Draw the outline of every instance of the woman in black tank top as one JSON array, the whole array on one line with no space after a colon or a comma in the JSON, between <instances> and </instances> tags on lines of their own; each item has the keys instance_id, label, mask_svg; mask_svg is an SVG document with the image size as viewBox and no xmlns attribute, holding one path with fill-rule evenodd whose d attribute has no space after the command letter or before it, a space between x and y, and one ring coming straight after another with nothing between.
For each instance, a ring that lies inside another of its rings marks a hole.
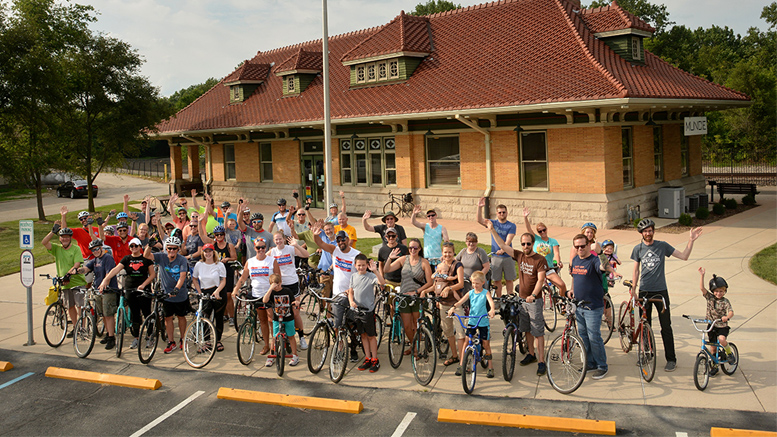
<instances>
[{"instance_id":1,"label":"woman in black tank top","mask_svg":"<svg viewBox=\"0 0 777 437\"><path fill-rule=\"evenodd\" d=\"M234 303L231 294L234 287L234 270L232 266L232 261L237 261L237 253L234 245L226 240L226 231L224 227L219 225L214 228L213 234L215 239L212 239L203 233L199 234L204 243L209 243L213 244L216 257L220 261L225 265L227 274L226 279L226 283L224 290L227 295L227 300L226 314L229 315L230 325L235 324L232 316L234 313Z\"/></svg>"}]
</instances>

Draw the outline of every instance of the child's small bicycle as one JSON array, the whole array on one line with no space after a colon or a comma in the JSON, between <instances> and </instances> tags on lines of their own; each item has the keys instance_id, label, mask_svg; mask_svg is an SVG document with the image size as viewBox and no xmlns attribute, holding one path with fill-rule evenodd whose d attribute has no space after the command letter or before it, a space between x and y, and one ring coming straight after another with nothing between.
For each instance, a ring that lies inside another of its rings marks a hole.
<instances>
[{"instance_id":1,"label":"child's small bicycle","mask_svg":"<svg viewBox=\"0 0 777 437\"><path fill-rule=\"evenodd\" d=\"M701 350L697 355L694 367L694 382L698 390L702 391L706 389L710 376L716 374L718 366L727 375L732 375L738 367L739 358L738 349L734 343L729 342L732 352L729 356L725 357L721 356L726 354L718 339L714 342L710 342L705 339L705 334L709 333L720 319L713 320L701 319L694 319L687 315L683 315L684 318L691 320L696 330L701 333L701 339L702 341ZM698 324L707 324L707 328L700 328ZM711 346L716 353L712 353L707 346Z\"/></svg>"},{"instance_id":2,"label":"child's small bicycle","mask_svg":"<svg viewBox=\"0 0 777 437\"><path fill-rule=\"evenodd\" d=\"M467 332L468 344L465 349L462 370L462 380L464 391L468 394L472 394L475 385L477 372L477 364L479 361L484 369L488 367L488 360L483 358L481 341L477 331L474 334L468 331L468 326L464 324L463 319L471 319L467 316L461 316L455 313L452 315L457 318L463 329ZM478 326L483 317L488 317L488 314L483 314L477 318L475 326Z\"/></svg>"}]
</instances>

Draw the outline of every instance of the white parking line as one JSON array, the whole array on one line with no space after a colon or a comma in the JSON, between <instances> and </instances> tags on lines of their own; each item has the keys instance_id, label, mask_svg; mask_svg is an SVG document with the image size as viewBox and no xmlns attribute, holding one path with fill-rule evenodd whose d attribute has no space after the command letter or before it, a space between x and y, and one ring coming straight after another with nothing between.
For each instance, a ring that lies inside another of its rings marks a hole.
<instances>
[{"instance_id":1,"label":"white parking line","mask_svg":"<svg viewBox=\"0 0 777 437\"><path fill-rule=\"evenodd\" d=\"M203 391L198 391L192 395L188 398L174 407L170 410L153 421L130 436L131 437L138 437L142 435L163 421L177 412L190 403L198 397L205 393Z\"/></svg>"},{"instance_id":2,"label":"white parking line","mask_svg":"<svg viewBox=\"0 0 777 437\"><path fill-rule=\"evenodd\" d=\"M411 422L418 413L412 412L408 412L395 430L391 437L401 437Z\"/></svg>"},{"instance_id":3,"label":"white parking line","mask_svg":"<svg viewBox=\"0 0 777 437\"><path fill-rule=\"evenodd\" d=\"M688 434L685 432L676 432L676 437L688 437Z\"/></svg>"}]
</instances>

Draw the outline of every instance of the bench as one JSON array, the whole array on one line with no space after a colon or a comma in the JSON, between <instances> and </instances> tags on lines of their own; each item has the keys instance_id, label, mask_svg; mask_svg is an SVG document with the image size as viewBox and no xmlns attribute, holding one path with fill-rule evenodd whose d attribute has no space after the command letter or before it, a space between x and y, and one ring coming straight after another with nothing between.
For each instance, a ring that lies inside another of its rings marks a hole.
<instances>
[{"instance_id":1,"label":"bench","mask_svg":"<svg viewBox=\"0 0 777 437\"><path fill-rule=\"evenodd\" d=\"M192 189L196 189L199 194L203 192L203 186L202 182L196 181L198 182L188 182L180 184L179 189L180 193L179 194L180 196L185 197L190 193Z\"/></svg>"},{"instance_id":2,"label":"bench","mask_svg":"<svg viewBox=\"0 0 777 437\"><path fill-rule=\"evenodd\" d=\"M715 181L711 181L709 185L717 186L717 190L719 194L721 199L725 197L725 194L748 194L755 198L755 195L759 193L756 189L756 184L752 183L712 183Z\"/></svg>"}]
</instances>

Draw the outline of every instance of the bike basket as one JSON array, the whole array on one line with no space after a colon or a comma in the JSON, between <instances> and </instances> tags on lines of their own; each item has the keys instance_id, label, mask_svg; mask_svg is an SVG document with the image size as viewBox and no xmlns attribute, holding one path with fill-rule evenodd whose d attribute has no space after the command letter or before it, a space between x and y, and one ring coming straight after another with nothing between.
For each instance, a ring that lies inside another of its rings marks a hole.
<instances>
[{"instance_id":1,"label":"bike basket","mask_svg":"<svg viewBox=\"0 0 777 437\"><path fill-rule=\"evenodd\" d=\"M408 193L404 195L403 196L403 201L409 203L413 202L413 198L412 193Z\"/></svg>"},{"instance_id":2,"label":"bike basket","mask_svg":"<svg viewBox=\"0 0 777 437\"><path fill-rule=\"evenodd\" d=\"M59 295L58 294L56 287L52 286L49 288L48 295L45 297L44 302L46 305L50 305L58 300Z\"/></svg>"}]
</instances>

